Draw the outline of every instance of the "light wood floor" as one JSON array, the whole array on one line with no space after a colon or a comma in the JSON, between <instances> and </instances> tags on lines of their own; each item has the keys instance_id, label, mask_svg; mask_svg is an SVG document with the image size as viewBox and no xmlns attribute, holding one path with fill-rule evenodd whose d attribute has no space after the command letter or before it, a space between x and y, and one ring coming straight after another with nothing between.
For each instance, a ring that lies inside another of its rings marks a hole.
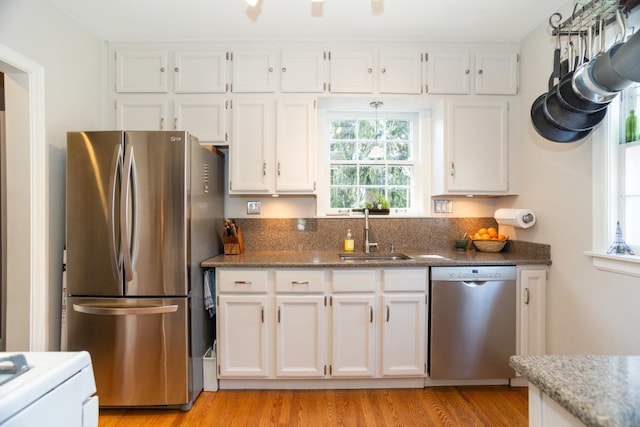
<instances>
[{"instance_id":1,"label":"light wood floor","mask_svg":"<svg viewBox=\"0 0 640 427\"><path fill-rule=\"evenodd\" d=\"M201 393L190 411L135 409L100 409L99 427L147 427L208 426L491 426L505 426L512 427L528 425L528 394L526 387L510 388L506 386L475 386L471 387L433 387L422 389L340 390L253 390L206 392Z\"/></svg>"}]
</instances>

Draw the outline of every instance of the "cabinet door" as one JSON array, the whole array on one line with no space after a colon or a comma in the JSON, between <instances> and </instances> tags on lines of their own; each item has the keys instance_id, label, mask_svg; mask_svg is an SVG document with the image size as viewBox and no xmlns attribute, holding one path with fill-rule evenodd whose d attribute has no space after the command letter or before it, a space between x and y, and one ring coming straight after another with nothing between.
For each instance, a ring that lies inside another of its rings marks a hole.
<instances>
[{"instance_id":1,"label":"cabinet door","mask_svg":"<svg viewBox=\"0 0 640 427\"><path fill-rule=\"evenodd\" d=\"M167 92L167 52L163 50L136 50L134 51L120 51L116 52L115 60L116 68L116 92Z\"/></svg>"},{"instance_id":2,"label":"cabinet door","mask_svg":"<svg viewBox=\"0 0 640 427\"><path fill-rule=\"evenodd\" d=\"M426 297L424 293L400 293L395 295L383 294L382 315L382 375L387 376L426 376L425 343L425 329Z\"/></svg>"},{"instance_id":3,"label":"cabinet door","mask_svg":"<svg viewBox=\"0 0 640 427\"><path fill-rule=\"evenodd\" d=\"M470 94L470 55L467 53L443 52L429 52L427 56L427 81L428 85L427 92L431 94Z\"/></svg>"},{"instance_id":4,"label":"cabinet door","mask_svg":"<svg viewBox=\"0 0 640 427\"><path fill-rule=\"evenodd\" d=\"M276 153L276 178L275 183L277 192L288 193L314 193L316 184L315 173L316 146L315 141L316 129L315 100L284 98L278 101L277 114Z\"/></svg>"},{"instance_id":5,"label":"cabinet door","mask_svg":"<svg viewBox=\"0 0 640 427\"><path fill-rule=\"evenodd\" d=\"M232 133L229 145L230 176L229 189L230 193L267 193L273 190L274 164L273 132L272 128L273 118L273 100L262 98L243 99L234 98L232 109Z\"/></svg>"},{"instance_id":6,"label":"cabinet door","mask_svg":"<svg viewBox=\"0 0 640 427\"><path fill-rule=\"evenodd\" d=\"M324 377L325 357L325 295L301 295L299 296L276 296L276 376L293 377Z\"/></svg>"},{"instance_id":7,"label":"cabinet door","mask_svg":"<svg viewBox=\"0 0 640 427\"><path fill-rule=\"evenodd\" d=\"M418 94L422 93L422 54L418 52L381 52L379 55L379 92L391 94Z\"/></svg>"},{"instance_id":8,"label":"cabinet door","mask_svg":"<svg viewBox=\"0 0 640 427\"><path fill-rule=\"evenodd\" d=\"M281 86L281 92L290 93L296 92L301 93L305 92L310 93L320 93L324 92L326 80L325 75L325 52L319 51L284 51L282 57L280 70Z\"/></svg>"},{"instance_id":9,"label":"cabinet door","mask_svg":"<svg viewBox=\"0 0 640 427\"><path fill-rule=\"evenodd\" d=\"M167 130L167 100L164 96L158 95L159 96L118 98L115 105L116 109L116 125L117 129L128 130Z\"/></svg>"},{"instance_id":10,"label":"cabinet door","mask_svg":"<svg viewBox=\"0 0 640 427\"><path fill-rule=\"evenodd\" d=\"M519 336L519 355L545 355L545 337L546 283L546 269L523 269L519 271L519 290L520 302L519 307L520 311L519 316L520 321Z\"/></svg>"},{"instance_id":11,"label":"cabinet door","mask_svg":"<svg viewBox=\"0 0 640 427\"><path fill-rule=\"evenodd\" d=\"M226 116L226 100L224 96L208 95L199 95L197 96L177 96L174 105L174 128L188 131L197 137L201 142L226 143L227 137Z\"/></svg>"},{"instance_id":12,"label":"cabinet door","mask_svg":"<svg viewBox=\"0 0 640 427\"><path fill-rule=\"evenodd\" d=\"M373 73L374 69L373 54L370 52L330 52L330 92L337 93L373 93Z\"/></svg>"},{"instance_id":13,"label":"cabinet door","mask_svg":"<svg viewBox=\"0 0 640 427\"><path fill-rule=\"evenodd\" d=\"M227 68L226 53L217 51L179 51L175 53L174 76L174 89L175 93L225 93L227 81Z\"/></svg>"},{"instance_id":14,"label":"cabinet door","mask_svg":"<svg viewBox=\"0 0 640 427\"><path fill-rule=\"evenodd\" d=\"M375 375L375 335L377 320L377 316L375 300L375 295L332 295L332 313L331 376L336 377L370 377Z\"/></svg>"},{"instance_id":15,"label":"cabinet door","mask_svg":"<svg viewBox=\"0 0 640 427\"><path fill-rule=\"evenodd\" d=\"M267 354L269 336L267 324L269 306L267 295L219 295L217 312L218 330L217 358L219 365L219 378L244 377L266 377L268 373L268 359Z\"/></svg>"},{"instance_id":16,"label":"cabinet door","mask_svg":"<svg viewBox=\"0 0 640 427\"><path fill-rule=\"evenodd\" d=\"M270 52L234 52L232 56L232 91L236 93L250 93L275 92L275 61L274 54Z\"/></svg>"},{"instance_id":17,"label":"cabinet door","mask_svg":"<svg viewBox=\"0 0 640 427\"><path fill-rule=\"evenodd\" d=\"M516 53L476 53L475 90L476 94L499 94L509 95L517 93L518 58Z\"/></svg>"},{"instance_id":18,"label":"cabinet door","mask_svg":"<svg viewBox=\"0 0 640 427\"><path fill-rule=\"evenodd\" d=\"M447 186L448 191L468 194L481 193L498 193L508 191L508 106L507 102L481 101L471 101L467 102L457 101L448 103L447 111L445 140L448 146L448 167Z\"/></svg>"}]
</instances>

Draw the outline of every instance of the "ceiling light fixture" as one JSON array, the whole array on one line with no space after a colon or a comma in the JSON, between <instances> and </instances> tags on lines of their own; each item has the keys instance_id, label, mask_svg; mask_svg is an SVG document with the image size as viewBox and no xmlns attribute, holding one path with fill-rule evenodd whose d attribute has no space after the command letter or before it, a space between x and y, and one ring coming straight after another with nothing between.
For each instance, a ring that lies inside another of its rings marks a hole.
<instances>
[{"instance_id":1,"label":"ceiling light fixture","mask_svg":"<svg viewBox=\"0 0 640 427\"><path fill-rule=\"evenodd\" d=\"M255 7L259 1L260 0L246 0L247 4L251 7Z\"/></svg>"}]
</instances>

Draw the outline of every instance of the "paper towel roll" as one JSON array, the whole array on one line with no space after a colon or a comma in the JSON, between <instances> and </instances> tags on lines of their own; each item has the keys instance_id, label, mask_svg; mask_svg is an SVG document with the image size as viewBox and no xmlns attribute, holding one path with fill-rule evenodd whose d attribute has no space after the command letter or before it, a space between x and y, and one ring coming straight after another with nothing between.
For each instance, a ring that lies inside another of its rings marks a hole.
<instances>
[{"instance_id":1,"label":"paper towel roll","mask_svg":"<svg viewBox=\"0 0 640 427\"><path fill-rule=\"evenodd\" d=\"M499 224L512 226L522 228L528 228L534 225L536 221L535 213L528 209L499 209L495 211L494 217Z\"/></svg>"}]
</instances>

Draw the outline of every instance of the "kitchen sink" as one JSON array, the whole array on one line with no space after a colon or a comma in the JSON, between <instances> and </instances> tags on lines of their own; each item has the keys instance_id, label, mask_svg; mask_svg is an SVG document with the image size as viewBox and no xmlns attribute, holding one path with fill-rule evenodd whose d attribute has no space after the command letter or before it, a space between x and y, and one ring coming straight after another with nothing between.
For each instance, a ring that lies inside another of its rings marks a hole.
<instances>
[{"instance_id":1,"label":"kitchen sink","mask_svg":"<svg viewBox=\"0 0 640 427\"><path fill-rule=\"evenodd\" d=\"M362 253L357 253L351 254L343 253L339 255L340 259L344 261L385 261L408 260L413 258L403 253L381 253L383 254L373 253L368 254Z\"/></svg>"}]
</instances>

